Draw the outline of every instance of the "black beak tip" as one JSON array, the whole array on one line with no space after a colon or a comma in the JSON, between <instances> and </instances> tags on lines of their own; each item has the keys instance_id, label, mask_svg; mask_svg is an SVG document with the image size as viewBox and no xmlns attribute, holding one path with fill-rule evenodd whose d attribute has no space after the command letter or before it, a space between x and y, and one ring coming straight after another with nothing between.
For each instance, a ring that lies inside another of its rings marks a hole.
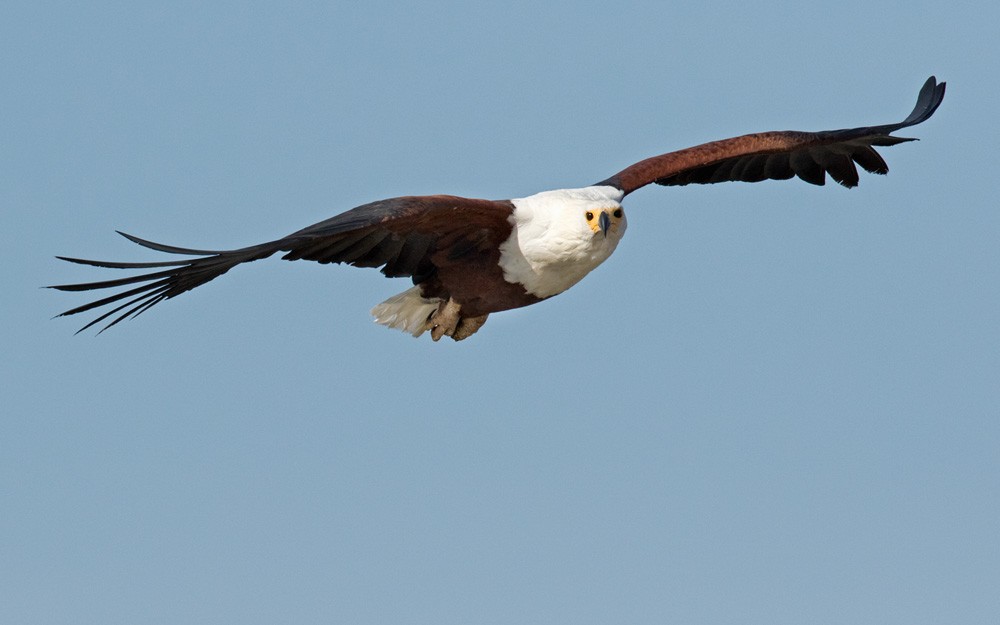
<instances>
[{"instance_id":1,"label":"black beak tip","mask_svg":"<svg viewBox=\"0 0 1000 625\"><path fill-rule=\"evenodd\" d=\"M599 219L599 225L605 237L607 236L607 233L611 223L610 217L608 216L607 212L601 212Z\"/></svg>"}]
</instances>

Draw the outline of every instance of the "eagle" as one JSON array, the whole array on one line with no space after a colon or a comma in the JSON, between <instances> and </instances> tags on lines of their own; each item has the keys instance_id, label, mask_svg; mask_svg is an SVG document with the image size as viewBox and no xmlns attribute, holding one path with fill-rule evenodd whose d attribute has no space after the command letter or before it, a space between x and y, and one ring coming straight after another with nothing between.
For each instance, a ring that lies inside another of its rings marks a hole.
<instances>
[{"instance_id":1,"label":"eagle","mask_svg":"<svg viewBox=\"0 0 1000 625\"><path fill-rule=\"evenodd\" d=\"M928 119L942 102L946 86L931 76L921 87L914 110L900 123L816 132L776 131L743 135L670 152L642 160L597 183L580 188L551 190L516 199L492 200L440 195L395 197L364 204L275 240L233 250L199 250L165 245L120 232L122 236L143 247L185 258L155 262L111 262L59 256L62 261L104 268L143 271L137 275L95 282L50 286L61 291L117 290L113 294L65 311L59 317L111 307L81 328L78 333L104 321L99 333L160 303L208 282L236 266L282 253L282 258L377 268L387 277L409 277L413 286L375 306L371 311L377 323L419 336L429 331L434 342L447 335L458 342L480 330L490 314L538 303L569 289L613 254L628 227L622 201L628 194L652 183L669 186L737 181L752 182L798 178L815 185L824 185L827 175L847 188L859 184L857 165L873 174L887 174L888 166L875 149L914 140L890 134Z\"/></svg>"}]
</instances>

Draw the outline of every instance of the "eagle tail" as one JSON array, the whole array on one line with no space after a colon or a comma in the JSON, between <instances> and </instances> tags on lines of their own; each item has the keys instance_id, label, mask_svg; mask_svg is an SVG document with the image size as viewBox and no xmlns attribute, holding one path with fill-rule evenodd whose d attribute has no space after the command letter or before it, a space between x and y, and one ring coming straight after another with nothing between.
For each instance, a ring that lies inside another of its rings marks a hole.
<instances>
[{"instance_id":1,"label":"eagle tail","mask_svg":"<svg viewBox=\"0 0 1000 625\"><path fill-rule=\"evenodd\" d=\"M119 269L154 269L154 271L117 279L86 283L55 285L47 287L63 291L84 291L119 288L134 284L139 285L63 312L56 317L73 315L115 304L119 304L78 329L77 334L108 319L98 334L126 319L135 317L161 301L171 298L206 283L223 274L236 265L268 257L278 251L279 247L275 242L234 250L217 251L182 248L148 241L119 231L124 237L141 246L161 252L180 255L197 256L191 259L139 263L99 261L59 256L57 258L74 263L97 267Z\"/></svg>"},{"instance_id":2,"label":"eagle tail","mask_svg":"<svg viewBox=\"0 0 1000 625\"><path fill-rule=\"evenodd\" d=\"M408 290L393 296L374 307L371 312L377 323L409 333L414 337L418 337L431 327L428 322L431 315L438 309L441 299L423 297L421 285L416 285Z\"/></svg>"}]
</instances>

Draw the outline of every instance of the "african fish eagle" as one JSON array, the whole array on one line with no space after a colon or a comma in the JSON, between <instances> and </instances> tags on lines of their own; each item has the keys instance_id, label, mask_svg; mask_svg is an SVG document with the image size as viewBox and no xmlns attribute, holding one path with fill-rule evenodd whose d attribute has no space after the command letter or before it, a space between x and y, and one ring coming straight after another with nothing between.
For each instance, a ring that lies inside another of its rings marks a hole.
<instances>
[{"instance_id":1,"label":"african fish eagle","mask_svg":"<svg viewBox=\"0 0 1000 625\"><path fill-rule=\"evenodd\" d=\"M874 148L914 140L890 135L894 131L923 122L933 114L943 99L946 87L932 76L924 83L912 113L900 123L818 132L778 131L750 134L699 145L642 160L589 187L546 191L523 198L497 201L441 195L397 197L362 205L276 240L234 250L215 251L191 249L159 244L120 232L127 239L152 250L195 258L152 262L109 262L60 257L65 261L98 267L152 271L118 279L50 287L68 292L123 287L119 292L64 312L63 317L115 304L79 331L108 320L102 331L167 299L206 283L237 265L284 252L282 258L380 268L385 277L410 277L414 286L374 307L372 313L378 323L419 336L429 330L434 342L446 335L457 341L473 335L492 313L530 305L566 291L609 257L622 239L627 223L621 202L626 195L650 183L669 186L737 181L751 182L798 177L811 184L824 185L826 173L845 187L856 187L859 178L855 163L870 173L886 174L889 168Z\"/></svg>"}]
</instances>

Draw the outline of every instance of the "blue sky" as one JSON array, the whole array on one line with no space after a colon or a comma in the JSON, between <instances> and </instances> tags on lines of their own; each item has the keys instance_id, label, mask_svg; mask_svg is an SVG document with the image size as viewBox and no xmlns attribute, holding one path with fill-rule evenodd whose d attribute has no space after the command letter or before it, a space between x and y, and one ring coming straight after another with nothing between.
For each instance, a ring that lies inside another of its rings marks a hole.
<instances>
[{"instance_id":1,"label":"blue sky","mask_svg":"<svg viewBox=\"0 0 1000 625\"><path fill-rule=\"evenodd\" d=\"M993 171L1000 64L996 3L681 4L621 3L276 3L13 3L0 13L1 242L3 376L0 429L0 621L14 623L893 623L990 622L1000 613L1000 323L1000 228ZM884 150L890 176L865 176L856 190L785 182L644 189L628 197L629 231L614 257L572 290L537 306L492 316L482 332L462 343L421 341L371 323L369 308L407 285L368 270L272 260L251 264L100 335L73 335L80 321L50 317L84 300L41 285L98 279L106 273L55 261L56 254L116 260L159 259L114 234L115 228L170 244L211 249L243 246L280 236L367 201L406 194L447 193L497 199L590 184L645 156L750 131L848 127L901 120L930 73L948 82L948 95L934 119L904 133L922 140Z\"/></svg>"}]
</instances>

